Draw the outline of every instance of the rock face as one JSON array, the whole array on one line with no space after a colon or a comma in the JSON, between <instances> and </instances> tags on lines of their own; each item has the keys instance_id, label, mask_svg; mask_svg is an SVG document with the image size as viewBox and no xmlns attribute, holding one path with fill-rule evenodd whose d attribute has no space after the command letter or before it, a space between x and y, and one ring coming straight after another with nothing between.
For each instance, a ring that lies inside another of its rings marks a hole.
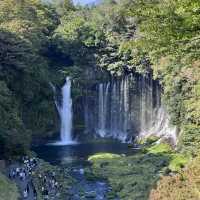
<instances>
[{"instance_id":1,"label":"rock face","mask_svg":"<svg viewBox=\"0 0 200 200\"><path fill-rule=\"evenodd\" d=\"M84 97L84 119L85 133L91 133L101 137L110 137L118 139L124 142L132 141L136 136L145 137L151 135L155 135L160 137L165 136L163 137L171 138L175 143L176 139L176 132L175 127L171 128L169 124L169 116L161 102L161 88L158 81L154 81L150 75L143 76L131 73L123 77L117 78L111 78L107 81L98 83L92 90L87 90L86 94Z\"/></svg>"}]
</instances>

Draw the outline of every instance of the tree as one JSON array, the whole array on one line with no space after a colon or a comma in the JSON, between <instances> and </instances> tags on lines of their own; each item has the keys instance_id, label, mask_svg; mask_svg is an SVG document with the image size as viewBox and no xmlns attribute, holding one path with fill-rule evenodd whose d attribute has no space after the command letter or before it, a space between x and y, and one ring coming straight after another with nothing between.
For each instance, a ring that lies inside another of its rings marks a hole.
<instances>
[{"instance_id":1,"label":"tree","mask_svg":"<svg viewBox=\"0 0 200 200\"><path fill-rule=\"evenodd\" d=\"M47 51L50 43L49 38L57 24L58 20L55 10L49 5L45 5L38 0L25 0L21 1L7 0L3 0L0 5L0 79L1 77L0 88L0 142L4 144L2 156L9 156L24 153L28 148L32 138L36 133L39 134L46 132L53 128L55 112L53 104L52 94L49 85L49 68L46 55L45 54Z\"/></svg>"}]
</instances>

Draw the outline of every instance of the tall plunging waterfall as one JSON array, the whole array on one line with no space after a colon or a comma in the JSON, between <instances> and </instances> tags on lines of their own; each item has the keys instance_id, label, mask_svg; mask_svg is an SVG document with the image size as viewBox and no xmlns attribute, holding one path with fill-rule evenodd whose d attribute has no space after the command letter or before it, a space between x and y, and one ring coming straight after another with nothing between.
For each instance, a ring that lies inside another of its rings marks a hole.
<instances>
[{"instance_id":1,"label":"tall plunging waterfall","mask_svg":"<svg viewBox=\"0 0 200 200\"><path fill-rule=\"evenodd\" d=\"M62 88L62 101L61 106L58 106L57 102L56 101L56 106L58 110L60 116L61 122L60 137L60 141L56 143L62 145L64 145L71 144L75 142L72 139L72 107L71 90L71 81L69 77L67 77L66 80L66 82Z\"/></svg>"},{"instance_id":2,"label":"tall plunging waterfall","mask_svg":"<svg viewBox=\"0 0 200 200\"><path fill-rule=\"evenodd\" d=\"M98 116L99 114L98 119L99 119L98 121L98 125L99 129L98 132L101 137L104 137L106 134L106 115L107 109L108 97L108 93L109 83L108 83L105 90L105 95L104 92L104 85L102 84L99 85L99 109Z\"/></svg>"},{"instance_id":3,"label":"tall plunging waterfall","mask_svg":"<svg viewBox=\"0 0 200 200\"><path fill-rule=\"evenodd\" d=\"M87 117L86 123L86 127L90 126L90 130L92 130L91 125L87 124L89 119L93 118L93 130L101 137L110 137L118 139L122 141L128 141L132 140L134 136L139 136L143 137L154 134L154 135L168 137L172 138L175 142L176 138L176 129L170 126L170 119L161 101L161 89L159 84L157 81L153 81L151 75L143 76L130 74L122 78L114 78L107 82L99 84L97 90L97 100L90 107L90 109L85 109L85 117Z\"/></svg>"}]
</instances>

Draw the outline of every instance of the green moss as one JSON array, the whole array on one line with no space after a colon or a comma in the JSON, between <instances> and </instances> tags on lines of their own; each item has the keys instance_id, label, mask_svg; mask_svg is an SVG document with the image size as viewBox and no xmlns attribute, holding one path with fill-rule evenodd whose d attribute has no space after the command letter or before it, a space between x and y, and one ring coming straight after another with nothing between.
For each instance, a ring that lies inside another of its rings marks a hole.
<instances>
[{"instance_id":1,"label":"green moss","mask_svg":"<svg viewBox=\"0 0 200 200\"><path fill-rule=\"evenodd\" d=\"M146 142L149 144L151 144L159 140L160 138L154 135L151 135L151 136L147 138Z\"/></svg>"},{"instance_id":2,"label":"green moss","mask_svg":"<svg viewBox=\"0 0 200 200\"><path fill-rule=\"evenodd\" d=\"M160 143L158 144L157 144L147 149L148 152L153 154L164 153L171 153L173 151L171 146L169 144L165 143Z\"/></svg>"},{"instance_id":3,"label":"green moss","mask_svg":"<svg viewBox=\"0 0 200 200\"><path fill-rule=\"evenodd\" d=\"M106 153L99 153L94 155L93 155L88 158L89 161L94 161L99 159L103 160L107 160L111 159L120 158L121 156L116 154Z\"/></svg>"},{"instance_id":4,"label":"green moss","mask_svg":"<svg viewBox=\"0 0 200 200\"><path fill-rule=\"evenodd\" d=\"M116 193L113 191L109 191L111 192L108 192L106 196L108 200L109 199L115 199L116 197Z\"/></svg>"},{"instance_id":5,"label":"green moss","mask_svg":"<svg viewBox=\"0 0 200 200\"><path fill-rule=\"evenodd\" d=\"M94 181L102 179L100 178L102 177L100 177L93 173L91 169L89 168L85 168L85 178L89 181Z\"/></svg>"},{"instance_id":6,"label":"green moss","mask_svg":"<svg viewBox=\"0 0 200 200\"><path fill-rule=\"evenodd\" d=\"M158 138L160 137L154 136L156 135L151 135L151 136L144 138L140 139L137 141L135 141L139 144L143 144L148 145L152 144L160 139Z\"/></svg>"},{"instance_id":7,"label":"green moss","mask_svg":"<svg viewBox=\"0 0 200 200\"><path fill-rule=\"evenodd\" d=\"M180 154L176 153L178 154L172 154L172 158L169 165L169 169L172 171L179 171L189 162L190 158L190 157L186 155Z\"/></svg>"},{"instance_id":8,"label":"green moss","mask_svg":"<svg viewBox=\"0 0 200 200\"><path fill-rule=\"evenodd\" d=\"M0 200L17 200L19 197L19 193L16 185L9 180L2 174L0 172Z\"/></svg>"},{"instance_id":9,"label":"green moss","mask_svg":"<svg viewBox=\"0 0 200 200\"><path fill-rule=\"evenodd\" d=\"M146 152L148 153L157 154L164 154L170 158L170 160L169 164L168 169L175 172L180 171L188 162L190 158L190 156L189 155L185 155L180 153L174 153L174 152L170 145L166 143L161 143L157 144L148 148L146 148Z\"/></svg>"}]
</instances>

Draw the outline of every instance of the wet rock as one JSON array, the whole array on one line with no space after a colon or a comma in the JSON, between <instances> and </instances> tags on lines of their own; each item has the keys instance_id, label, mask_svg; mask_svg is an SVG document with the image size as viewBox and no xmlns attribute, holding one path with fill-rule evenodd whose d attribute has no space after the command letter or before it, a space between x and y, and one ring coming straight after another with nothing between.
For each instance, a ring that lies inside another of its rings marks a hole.
<instances>
[{"instance_id":1,"label":"wet rock","mask_svg":"<svg viewBox=\"0 0 200 200\"><path fill-rule=\"evenodd\" d=\"M83 175L84 175L84 169L81 168L79 171L80 174Z\"/></svg>"},{"instance_id":2,"label":"wet rock","mask_svg":"<svg viewBox=\"0 0 200 200\"><path fill-rule=\"evenodd\" d=\"M85 195L86 198L95 198L97 195L95 191L90 191L92 192L86 192Z\"/></svg>"},{"instance_id":3,"label":"wet rock","mask_svg":"<svg viewBox=\"0 0 200 200\"><path fill-rule=\"evenodd\" d=\"M105 186L107 184L104 182L98 182L96 183L100 186Z\"/></svg>"},{"instance_id":4,"label":"wet rock","mask_svg":"<svg viewBox=\"0 0 200 200\"><path fill-rule=\"evenodd\" d=\"M106 197L109 199L115 199L116 197L116 193L114 191L110 191L107 195Z\"/></svg>"}]
</instances>

